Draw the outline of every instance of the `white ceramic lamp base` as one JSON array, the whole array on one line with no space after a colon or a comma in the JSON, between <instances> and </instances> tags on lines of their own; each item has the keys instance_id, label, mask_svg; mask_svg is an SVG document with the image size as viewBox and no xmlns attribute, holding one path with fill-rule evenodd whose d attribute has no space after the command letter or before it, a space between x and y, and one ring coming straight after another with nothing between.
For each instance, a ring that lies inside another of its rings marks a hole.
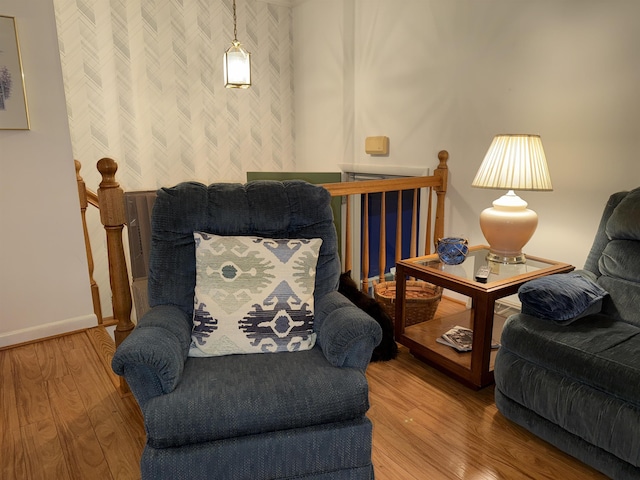
<instances>
[{"instance_id":1,"label":"white ceramic lamp base","mask_svg":"<svg viewBox=\"0 0 640 480\"><path fill-rule=\"evenodd\" d=\"M493 208L487 208L480 214L480 223L481 229L490 247L490 252L487 259L493 262L512 264L525 263L526 259L522 251L525 244L529 241L536 229L538 222L537 214L533 211L526 208L528 204L518 196L511 189L507 194L494 201Z\"/></svg>"}]
</instances>

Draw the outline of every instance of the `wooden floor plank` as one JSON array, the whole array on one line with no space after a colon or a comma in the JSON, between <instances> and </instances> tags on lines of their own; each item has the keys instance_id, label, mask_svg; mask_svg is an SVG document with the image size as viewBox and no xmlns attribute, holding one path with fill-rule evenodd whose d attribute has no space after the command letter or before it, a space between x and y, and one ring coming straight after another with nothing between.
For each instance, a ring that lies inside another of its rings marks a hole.
<instances>
[{"instance_id":1,"label":"wooden floor plank","mask_svg":"<svg viewBox=\"0 0 640 480\"><path fill-rule=\"evenodd\" d=\"M96 354L115 390L119 394L121 398L115 403L121 416L130 428L128 430L138 448L136 451L142 452L146 441L143 418L138 404L130 391L124 396L121 394L120 383L120 377L115 374L111 368L111 361L115 349L113 341L104 327L98 327L87 330L87 335L94 348Z\"/></svg>"},{"instance_id":2,"label":"wooden floor plank","mask_svg":"<svg viewBox=\"0 0 640 480\"><path fill-rule=\"evenodd\" d=\"M62 446L71 476L73 479L112 480L112 476L93 427L84 406L72 375L68 375L61 378L51 380L47 382L49 395L53 412Z\"/></svg>"},{"instance_id":3,"label":"wooden floor plank","mask_svg":"<svg viewBox=\"0 0 640 480\"><path fill-rule=\"evenodd\" d=\"M81 348L77 348L68 352L65 358L77 386L79 393L108 464L113 477L124 480L140 478L138 463L142 452L142 447L133 434L130 424L125 422L117 405L121 401L113 385L106 377L102 363L96 356L92 346L88 344Z\"/></svg>"},{"instance_id":4,"label":"wooden floor plank","mask_svg":"<svg viewBox=\"0 0 640 480\"><path fill-rule=\"evenodd\" d=\"M26 467L22 443L20 426L18 416L17 401L14 380L14 375L10 351L1 351L0 356L0 479L14 479L27 478Z\"/></svg>"},{"instance_id":5,"label":"wooden floor plank","mask_svg":"<svg viewBox=\"0 0 640 480\"><path fill-rule=\"evenodd\" d=\"M55 343L58 348L66 352L80 347L86 344L85 343L86 329L69 335L63 335L51 340Z\"/></svg>"},{"instance_id":6,"label":"wooden floor plank","mask_svg":"<svg viewBox=\"0 0 640 480\"><path fill-rule=\"evenodd\" d=\"M424 480L423 472L417 472L411 473L407 470L407 466L403 464L402 458L397 458L396 453L376 448L375 441L374 441L372 457L378 459L375 463L375 478L411 480ZM436 478L430 477L431 480L437 480Z\"/></svg>"},{"instance_id":7,"label":"wooden floor plank","mask_svg":"<svg viewBox=\"0 0 640 480\"><path fill-rule=\"evenodd\" d=\"M27 474L24 478L36 480L47 480L51 479L62 480L69 480L70 478L61 444L60 443L55 423L51 418L40 422L30 424L21 428L25 456L27 460Z\"/></svg>"},{"instance_id":8,"label":"wooden floor plank","mask_svg":"<svg viewBox=\"0 0 640 480\"><path fill-rule=\"evenodd\" d=\"M100 361L103 366L107 376L111 381L116 389L119 389L120 385L120 377L114 373L111 367L111 360L113 356L114 346L114 341L103 326L87 329L86 334L90 341Z\"/></svg>"},{"instance_id":9,"label":"wooden floor plank","mask_svg":"<svg viewBox=\"0 0 640 480\"><path fill-rule=\"evenodd\" d=\"M40 342L34 344L37 358L43 380L47 380L55 378L59 378L69 374L63 355L56 354L57 350L55 347L61 342L53 340L52 341Z\"/></svg>"},{"instance_id":10,"label":"wooden floor plank","mask_svg":"<svg viewBox=\"0 0 640 480\"><path fill-rule=\"evenodd\" d=\"M12 363L13 378L13 382L16 393L18 418L21 426L24 426L51 418L51 410L45 384L38 361L36 351L34 344L28 344L7 351Z\"/></svg>"}]
</instances>

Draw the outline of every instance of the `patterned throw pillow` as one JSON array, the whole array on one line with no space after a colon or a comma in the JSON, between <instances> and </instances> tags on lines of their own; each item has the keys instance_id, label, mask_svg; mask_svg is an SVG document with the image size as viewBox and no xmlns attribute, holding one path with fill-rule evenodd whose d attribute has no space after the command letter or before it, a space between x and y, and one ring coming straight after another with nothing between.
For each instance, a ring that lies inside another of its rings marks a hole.
<instances>
[{"instance_id":1,"label":"patterned throw pillow","mask_svg":"<svg viewBox=\"0 0 640 480\"><path fill-rule=\"evenodd\" d=\"M313 331L315 271L322 239L273 239L244 236L221 236L194 231L196 247L196 280L192 339L189 356L195 357L306 350L314 347L316 336Z\"/></svg>"}]
</instances>

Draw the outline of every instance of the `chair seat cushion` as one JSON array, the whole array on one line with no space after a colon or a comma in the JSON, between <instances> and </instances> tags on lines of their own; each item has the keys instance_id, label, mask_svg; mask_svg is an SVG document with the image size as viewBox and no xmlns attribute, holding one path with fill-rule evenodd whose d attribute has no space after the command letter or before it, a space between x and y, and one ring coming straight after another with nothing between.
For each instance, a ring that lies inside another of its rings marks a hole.
<instances>
[{"instance_id":1,"label":"chair seat cushion","mask_svg":"<svg viewBox=\"0 0 640 480\"><path fill-rule=\"evenodd\" d=\"M218 440L228 438L344 421L362 417L369 408L367 384L365 374L357 369L333 367L328 363L318 346L310 350L272 355L255 354L235 355L187 359L181 381L173 392L150 399L143 407L148 444L156 449Z\"/></svg>"}]
</instances>

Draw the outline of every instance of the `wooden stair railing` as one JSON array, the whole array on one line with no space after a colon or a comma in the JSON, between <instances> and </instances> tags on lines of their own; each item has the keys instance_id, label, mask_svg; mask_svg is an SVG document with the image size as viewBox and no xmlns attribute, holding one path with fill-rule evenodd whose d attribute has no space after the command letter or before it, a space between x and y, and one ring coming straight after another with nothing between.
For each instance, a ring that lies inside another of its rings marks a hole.
<instances>
[{"instance_id":1,"label":"wooden stair railing","mask_svg":"<svg viewBox=\"0 0 640 480\"><path fill-rule=\"evenodd\" d=\"M98 324L102 325L104 321L102 311L99 289L98 285L94 278L94 262L90 238L87 225L86 212L89 204L99 208L98 198L94 193L87 190L86 185L80 174L81 164L78 160L74 160L76 173L76 178L78 190L80 205L82 223L89 274L90 285L94 312L98 320Z\"/></svg>"},{"instance_id":2,"label":"wooden stair railing","mask_svg":"<svg viewBox=\"0 0 640 480\"><path fill-rule=\"evenodd\" d=\"M110 284L112 295L113 315L116 322L115 339L116 345L120 345L133 329L134 325L131 320L132 300L122 235L123 229L126 223L126 218L124 204L124 192L115 178L118 165L112 158L101 158L96 165L102 177L97 194L100 206L100 217L105 229L107 237L107 248Z\"/></svg>"},{"instance_id":3,"label":"wooden stair railing","mask_svg":"<svg viewBox=\"0 0 640 480\"><path fill-rule=\"evenodd\" d=\"M348 271L352 270L353 260L353 251L351 227L352 209L349 197L353 195L363 195L363 226L361 270L362 274L362 291L367 292L369 287L368 283L369 271L369 193L382 193L381 210L381 223L379 235L379 245L386 245L385 204L387 192L398 192L398 199L396 229L395 258L396 262L401 259L401 243L398 239L402 238L402 191L414 190L412 210L410 256L415 257L417 253L417 234L418 225L417 210L417 193L420 188L428 188L428 199L426 225L426 237L424 253L428 255L438 239L444 237L444 203L448 182L448 170L447 163L449 155L447 151L443 150L438 153L439 164L433 175L429 176L333 183L322 185L334 196L347 196L346 209L346 224L344 270ZM382 276L386 269L385 248L380 248L379 255L379 270ZM432 190L436 195L436 202L435 223L432 216Z\"/></svg>"},{"instance_id":4,"label":"wooden stair railing","mask_svg":"<svg viewBox=\"0 0 640 480\"><path fill-rule=\"evenodd\" d=\"M116 347L121 344L135 326L131 320L132 303L124 247L122 240L122 231L126 221L124 210L123 192L115 178L117 163L109 158L103 158L97 162L97 168L102 176L102 181L99 186L97 194L86 188L86 184L80 174L81 164L78 160L74 160L75 165L81 214L94 312L100 325L116 325L114 334ZM86 217L86 211L89 204L99 209L101 222L106 232L110 284L112 295L112 317L103 317L99 289L93 275L94 271L94 262L93 255ZM119 387L121 394L127 394L131 391L123 377L119 377L121 381Z\"/></svg>"},{"instance_id":5,"label":"wooden stair railing","mask_svg":"<svg viewBox=\"0 0 640 480\"><path fill-rule=\"evenodd\" d=\"M110 283L112 295L113 319L116 323L115 340L117 347L127 337L134 327L131 317L132 307L132 296L122 236L123 229L126 224L124 193L115 178L117 164L113 159L104 158L98 161L97 167L102 177L98 190L97 195L87 190L81 178L77 173L81 204L81 211L85 212L87 203L99 205L100 218L106 232ZM364 208L367 213L369 193L399 192L410 190L414 190L410 255L417 255L416 234L418 227L416 191L425 187L428 191L428 204L426 218L426 231L425 254L430 253L432 245L444 234L444 203L448 179L448 153L443 150L438 153L439 165L431 176L322 184L334 196L344 196L363 195ZM353 237L351 229L352 208L348 200L346 206L345 255L344 266L345 271L352 269L353 249ZM366 225L363 237L362 260L362 269L364 280L363 291L368 290L369 249L368 214L363 219ZM432 192L436 194L435 222L432 215ZM395 261L401 258L400 242L396 241ZM402 236L402 224L396 223L396 239ZM386 259L382 253L380 259L381 272L384 272ZM384 228L380 232L381 245L387 243ZM88 235L86 239L88 257L91 256ZM128 388L122 378L121 389L125 392ZM401 200L399 200L398 212L402 211ZM79 173L79 162L75 167Z\"/></svg>"}]
</instances>

